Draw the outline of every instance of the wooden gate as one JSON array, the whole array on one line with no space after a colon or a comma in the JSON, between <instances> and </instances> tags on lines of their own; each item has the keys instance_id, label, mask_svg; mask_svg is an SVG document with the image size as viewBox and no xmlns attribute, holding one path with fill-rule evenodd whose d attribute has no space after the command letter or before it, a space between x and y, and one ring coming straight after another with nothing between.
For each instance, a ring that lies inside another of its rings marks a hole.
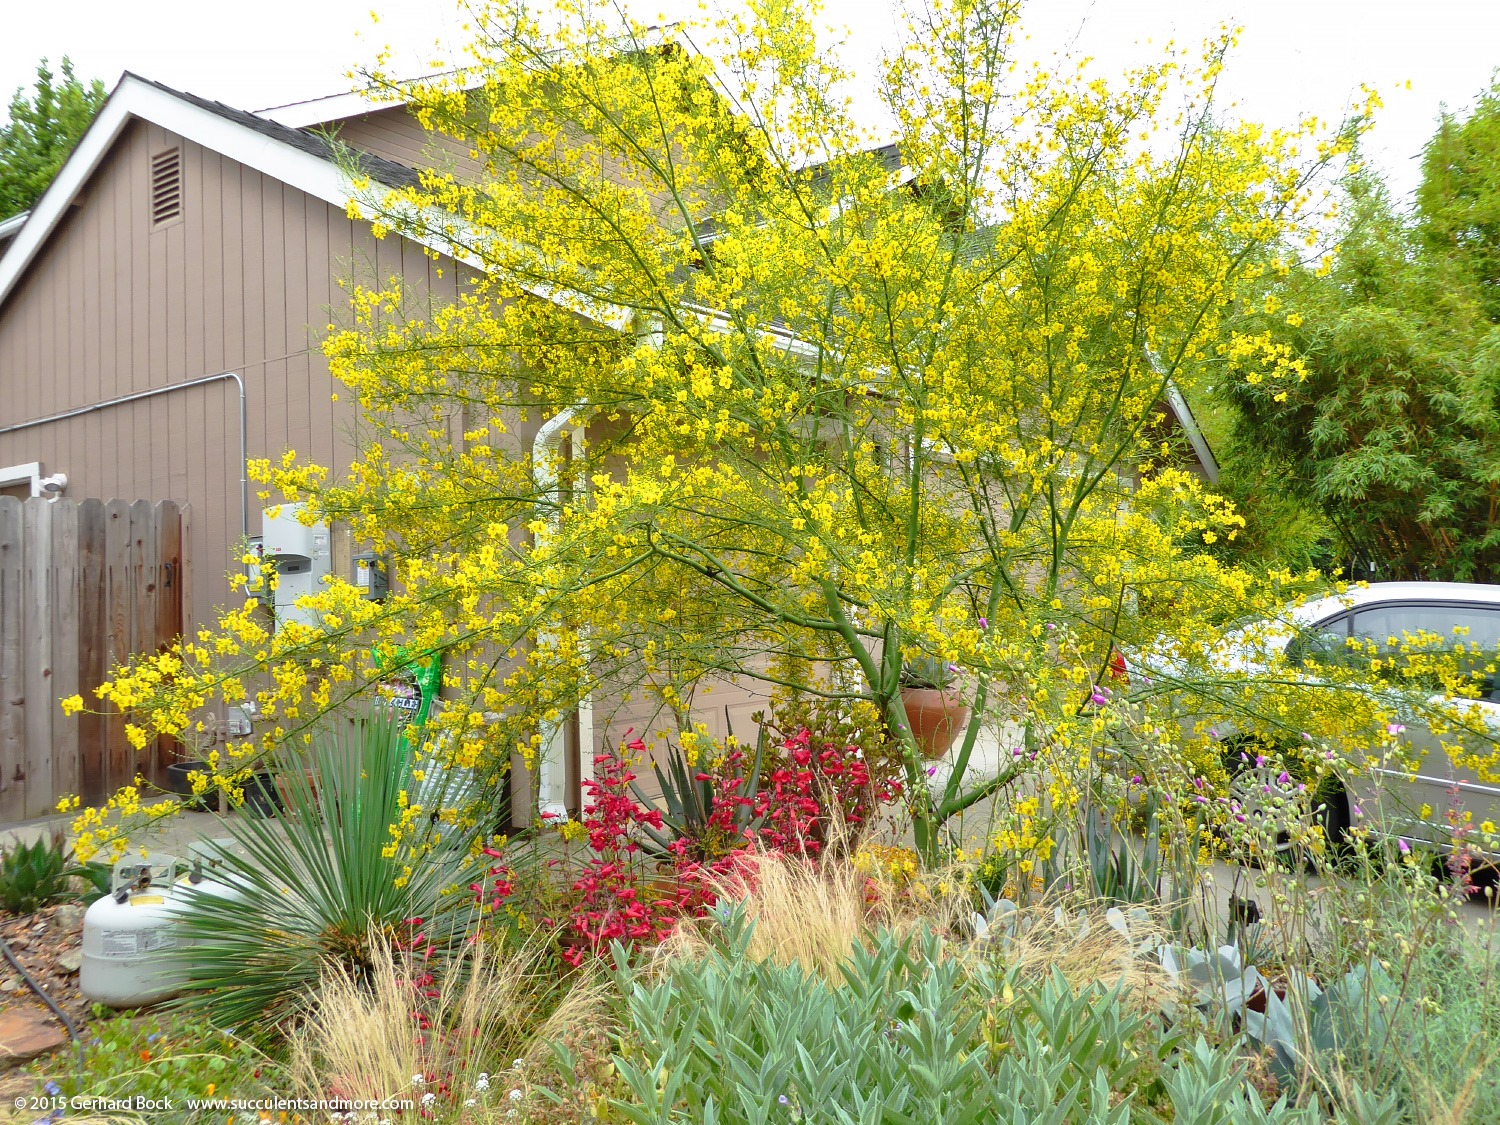
<instances>
[{"instance_id":1,"label":"wooden gate","mask_svg":"<svg viewBox=\"0 0 1500 1125\"><path fill-rule=\"evenodd\" d=\"M174 748L168 739L154 739L137 752L125 738L125 717L102 703L93 692L119 662L171 645L185 630L189 587L188 506L170 502L0 498L0 826L49 814L64 795L77 794L94 805L138 775L161 785ZM81 693L86 709L82 715L63 716L59 700Z\"/></svg>"}]
</instances>

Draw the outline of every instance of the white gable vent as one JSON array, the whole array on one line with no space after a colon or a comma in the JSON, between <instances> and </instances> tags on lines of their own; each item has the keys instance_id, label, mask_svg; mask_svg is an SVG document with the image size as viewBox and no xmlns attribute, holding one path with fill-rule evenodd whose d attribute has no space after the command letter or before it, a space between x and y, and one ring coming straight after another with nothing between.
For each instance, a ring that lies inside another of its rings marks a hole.
<instances>
[{"instance_id":1,"label":"white gable vent","mask_svg":"<svg viewBox=\"0 0 1500 1125\"><path fill-rule=\"evenodd\" d=\"M158 227L182 217L183 199L181 148L175 147L152 156L150 174L150 199L152 226Z\"/></svg>"}]
</instances>

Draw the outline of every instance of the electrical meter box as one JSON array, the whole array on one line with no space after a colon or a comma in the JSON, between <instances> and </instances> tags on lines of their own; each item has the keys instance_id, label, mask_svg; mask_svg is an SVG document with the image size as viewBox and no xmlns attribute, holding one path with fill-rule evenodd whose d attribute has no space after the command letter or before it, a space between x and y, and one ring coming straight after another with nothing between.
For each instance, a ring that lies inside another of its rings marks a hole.
<instances>
[{"instance_id":1,"label":"electrical meter box","mask_svg":"<svg viewBox=\"0 0 1500 1125\"><path fill-rule=\"evenodd\" d=\"M384 601L389 589L389 570L387 557L381 554L367 552L354 555L352 559L353 571L353 584L364 592L365 596L374 601Z\"/></svg>"},{"instance_id":2,"label":"electrical meter box","mask_svg":"<svg viewBox=\"0 0 1500 1125\"><path fill-rule=\"evenodd\" d=\"M326 523L303 524L299 518L303 508L302 504L281 504L273 517L270 510L263 512L262 535L262 557L274 561L277 574L277 588L275 592L275 619L278 628L290 621L298 621L313 626L317 626L317 615L312 611L295 605L299 598L320 591L323 587L323 579L331 573L332 552L329 530Z\"/></svg>"}]
</instances>

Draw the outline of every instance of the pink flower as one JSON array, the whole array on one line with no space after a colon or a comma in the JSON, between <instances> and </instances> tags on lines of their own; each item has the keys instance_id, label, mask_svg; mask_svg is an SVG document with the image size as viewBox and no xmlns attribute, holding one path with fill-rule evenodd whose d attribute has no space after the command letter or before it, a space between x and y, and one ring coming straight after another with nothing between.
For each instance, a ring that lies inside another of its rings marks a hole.
<instances>
[{"instance_id":1,"label":"pink flower","mask_svg":"<svg viewBox=\"0 0 1500 1125\"><path fill-rule=\"evenodd\" d=\"M1393 736L1403 733L1406 729L1404 725L1397 723L1391 723L1387 725L1387 733Z\"/></svg>"},{"instance_id":2,"label":"pink flower","mask_svg":"<svg viewBox=\"0 0 1500 1125\"><path fill-rule=\"evenodd\" d=\"M1410 855L1411 849L1406 839L1402 838L1398 838L1398 846L1402 855Z\"/></svg>"}]
</instances>

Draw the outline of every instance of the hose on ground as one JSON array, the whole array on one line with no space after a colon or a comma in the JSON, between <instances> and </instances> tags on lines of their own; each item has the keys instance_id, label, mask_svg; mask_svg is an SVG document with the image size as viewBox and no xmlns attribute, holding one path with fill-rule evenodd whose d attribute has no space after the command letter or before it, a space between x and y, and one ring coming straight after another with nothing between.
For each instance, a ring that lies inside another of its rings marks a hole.
<instances>
[{"instance_id":1,"label":"hose on ground","mask_svg":"<svg viewBox=\"0 0 1500 1125\"><path fill-rule=\"evenodd\" d=\"M75 1046L80 1076L84 1066L83 1053L84 1047L79 1030L63 1010L22 965L7 942L0 936L0 952L28 986L58 1018L62 1022Z\"/></svg>"}]
</instances>

